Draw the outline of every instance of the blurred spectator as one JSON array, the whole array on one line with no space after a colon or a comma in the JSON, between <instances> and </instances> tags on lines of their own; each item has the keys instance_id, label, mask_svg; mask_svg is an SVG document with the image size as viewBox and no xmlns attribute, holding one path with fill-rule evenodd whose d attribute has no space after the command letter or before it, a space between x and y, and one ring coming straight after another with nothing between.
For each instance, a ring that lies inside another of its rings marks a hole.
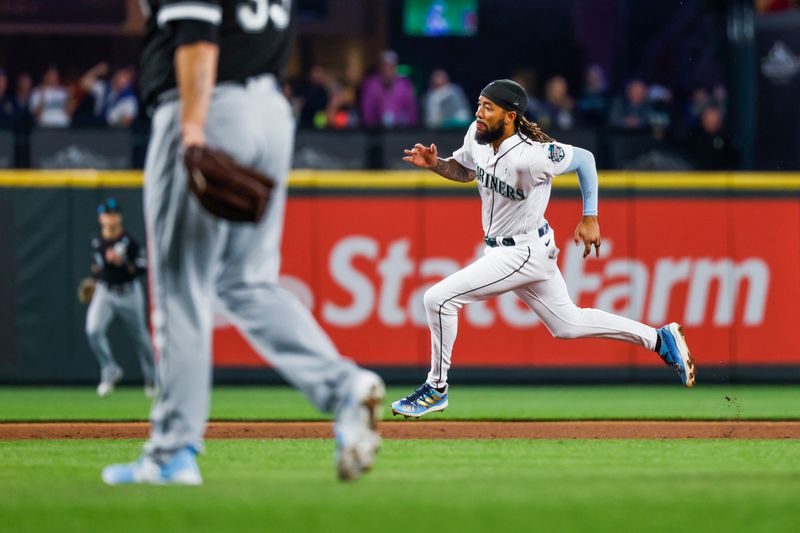
<instances>
[{"instance_id":1,"label":"blurred spectator","mask_svg":"<svg viewBox=\"0 0 800 533\"><path fill-rule=\"evenodd\" d=\"M33 123L33 119L30 107L31 96L33 87L33 80L29 73L19 73L16 79L15 88L13 99L15 110L15 119L14 121L16 126L30 127Z\"/></svg>"},{"instance_id":2,"label":"blurred spectator","mask_svg":"<svg viewBox=\"0 0 800 533\"><path fill-rule=\"evenodd\" d=\"M359 121L358 115L357 94L357 90L355 86L346 82L342 83L334 79L328 87L330 96L328 100L328 106L325 110L326 127L340 129L353 128L358 127Z\"/></svg>"},{"instance_id":3,"label":"blurred spectator","mask_svg":"<svg viewBox=\"0 0 800 533\"><path fill-rule=\"evenodd\" d=\"M652 84L648 91L648 101L651 110L649 118L649 123L653 130L655 138L660 139L664 138L671 123L672 103L672 91L666 87L656 84Z\"/></svg>"},{"instance_id":4,"label":"blurred spectator","mask_svg":"<svg viewBox=\"0 0 800 533\"><path fill-rule=\"evenodd\" d=\"M417 107L413 86L408 79L397 74L397 54L392 51L384 51L380 58L379 72L369 78L364 82L362 90L361 107L363 122L367 127L376 127L381 126L388 128L399 126L412 126L417 124Z\"/></svg>"},{"instance_id":5,"label":"blurred spectator","mask_svg":"<svg viewBox=\"0 0 800 533\"><path fill-rule=\"evenodd\" d=\"M703 110L700 119L700 126L691 139L691 149L695 163L702 170L726 170L738 168L739 162L739 153L730 140L730 136L725 130L722 110L716 106L710 105Z\"/></svg>"},{"instance_id":6,"label":"blurred spectator","mask_svg":"<svg viewBox=\"0 0 800 533\"><path fill-rule=\"evenodd\" d=\"M707 90L701 86L692 91L691 100L687 103L685 120L686 124L689 128L696 128L700 126L700 118L705 108L711 104L711 99Z\"/></svg>"},{"instance_id":7,"label":"blurred spectator","mask_svg":"<svg viewBox=\"0 0 800 533\"><path fill-rule=\"evenodd\" d=\"M356 92L353 87L335 82L331 84L331 90L330 97L326 111L327 126L332 128L339 129L353 128L358 126L359 120L356 103Z\"/></svg>"},{"instance_id":8,"label":"blurred spectator","mask_svg":"<svg viewBox=\"0 0 800 533\"><path fill-rule=\"evenodd\" d=\"M326 115L326 111L329 101L328 76L322 67L318 65L313 65L309 72L308 82L302 93L300 100L300 109L299 122L302 127L315 127L320 128L325 127L327 120Z\"/></svg>"},{"instance_id":9,"label":"blurred spectator","mask_svg":"<svg viewBox=\"0 0 800 533\"><path fill-rule=\"evenodd\" d=\"M701 128L701 118L705 109L710 106L716 107L724 118L727 108L727 93L725 87L720 84L715 84L710 92L706 87L698 87L693 90L690 100L686 105L685 122L689 128Z\"/></svg>"},{"instance_id":10,"label":"blurred spectator","mask_svg":"<svg viewBox=\"0 0 800 533\"><path fill-rule=\"evenodd\" d=\"M6 72L0 67L0 128L8 128L13 126L16 118L15 108L13 98L8 93L8 80Z\"/></svg>"},{"instance_id":11,"label":"blurred spectator","mask_svg":"<svg viewBox=\"0 0 800 533\"><path fill-rule=\"evenodd\" d=\"M581 97L576 104L576 112L580 121L587 125L594 126L604 126L608 120L608 110L609 102L607 81L604 71L600 65L594 64L587 68L585 76L585 85L583 93Z\"/></svg>"},{"instance_id":12,"label":"blurred spectator","mask_svg":"<svg viewBox=\"0 0 800 533\"><path fill-rule=\"evenodd\" d=\"M100 79L108 76L109 67L107 63L101 62L82 75L76 84L70 87L72 117L71 126L77 126L81 127L90 126L100 127L106 124L102 112L102 101L98 97L98 93L102 91L102 85L107 82Z\"/></svg>"},{"instance_id":13,"label":"blurred spectator","mask_svg":"<svg viewBox=\"0 0 800 533\"><path fill-rule=\"evenodd\" d=\"M8 128L29 127L31 124L31 117L29 108L31 88L32 83L29 75L23 73L17 77L16 90L12 92L9 88L9 81L7 73L2 69L0 69L0 128Z\"/></svg>"},{"instance_id":14,"label":"blurred spectator","mask_svg":"<svg viewBox=\"0 0 800 533\"><path fill-rule=\"evenodd\" d=\"M92 102L92 112L96 121L114 127L128 127L137 118L139 109L133 85L134 71L131 67L120 68L113 73L110 80L102 79L109 74L109 67L107 63L100 63L83 75L79 83L80 89L86 93L84 102Z\"/></svg>"},{"instance_id":15,"label":"blurred spectator","mask_svg":"<svg viewBox=\"0 0 800 533\"><path fill-rule=\"evenodd\" d=\"M135 70L131 67L126 67L117 70L113 75L110 83L107 87L108 91L104 96L104 115L108 124L112 126L128 127L137 118L139 110L138 100L134 88Z\"/></svg>"},{"instance_id":16,"label":"blurred spectator","mask_svg":"<svg viewBox=\"0 0 800 533\"><path fill-rule=\"evenodd\" d=\"M37 125L47 127L68 127L72 118L68 110L69 96L67 90L61 84L59 70L54 67L50 67L45 71L41 84L32 91L30 102L31 113Z\"/></svg>"},{"instance_id":17,"label":"blurred spectator","mask_svg":"<svg viewBox=\"0 0 800 533\"><path fill-rule=\"evenodd\" d=\"M557 75L548 80L545 87L545 100L539 107L538 119L537 121L543 129L555 128L560 129L570 129L573 125L573 114L574 103L568 93L568 87L566 79L563 76Z\"/></svg>"},{"instance_id":18,"label":"blurred spectator","mask_svg":"<svg viewBox=\"0 0 800 533\"><path fill-rule=\"evenodd\" d=\"M423 111L425 125L430 128L442 128L461 127L468 124L472 118L465 93L461 87L451 82L447 73L441 69L437 69L431 75L429 89L423 97Z\"/></svg>"},{"instance_id":19,"label":"blurred spectator","mask_svg":"<svg viewBox=\"0 0 800 533\"><path fill-rule=\"evenodd\" d=\"M535 70L528 68L517 68L512 71L511 79L526 89L528 96L528 106L523 114L525 118L533 122L538 120L540 112L540 103L536 95L532 92L537 85L538 76Z\"/></svg>"},{"instance_id":20,"label":"blurred spectator","mask_svg":"<svg viewBox=\"0 0 800 533\"><path fill-rule=\"evenodd\" d=\"M647 86L642 80L635 79L627 83L625 97L617 97L611 110L609 122L612 127L633 130L640 130L650 127L650 120L651 108L647 101Z\"/></svg>"},{"instance_id":21,"label":"blurred spectator","mask_svg":"<svg viewBox=\"0 0 800 533\"><path fill-rule=\"evenodd\" d=\"M359 126L360 120L358 109L358 102L359 88L362 84L363 74L360 61L355 60L352 56L346 61L346 65L341 77L333 79L329 87L330 97L326 112L328 126L337 129L354 128Z\"/></svg>"}]
</instances>

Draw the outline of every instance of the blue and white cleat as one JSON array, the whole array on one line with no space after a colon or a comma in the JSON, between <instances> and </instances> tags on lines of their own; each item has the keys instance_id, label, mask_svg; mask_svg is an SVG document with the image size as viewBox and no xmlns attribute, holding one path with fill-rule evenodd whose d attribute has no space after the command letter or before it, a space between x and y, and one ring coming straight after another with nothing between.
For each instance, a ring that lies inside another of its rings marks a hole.
<instances>
[{"instance_id":1,"label":"blue and white cleat","mask_svg":"<svg viewBox=\"0 0 800 533\"><path fill-rule=\"evenodd\" d=\"M674 322L657 329L657 332L661 340L661 346L659 355L666 364L673 367L679 375L683 384L687 387L691 387L695 385L696 379L696 368L692 361L691 356L680 325Z\"/></svg>"},{"instance_id":2,"label":"blue and white cleat","mask_svg":"<svg viewBox=\"0 0 800 533\"><path fill-rule=\"evenodd\" d=\"M446 386L445 391L440 393L433 387L427 383L423 383L417 390L407 397L392 403L392 411L393 415L402 415L407 418L418 418L430 412L443 411L448 405L448 391Z\"/></svg>"},{"instance_id":3,"label":"blue and white cleat","mask_svg":"<svg viewBox=\"0 0 800 533\"><path fill-rule=\"evenodd\" d=\"M147 455L132 463L109 465L103 469L102 476L103 481L110 485L139 484L147 484L202 485L202 478L196 460L197 451L192 447L188 446L175 453L169 461L161 465Z\"/></svg>"}]
</instances>

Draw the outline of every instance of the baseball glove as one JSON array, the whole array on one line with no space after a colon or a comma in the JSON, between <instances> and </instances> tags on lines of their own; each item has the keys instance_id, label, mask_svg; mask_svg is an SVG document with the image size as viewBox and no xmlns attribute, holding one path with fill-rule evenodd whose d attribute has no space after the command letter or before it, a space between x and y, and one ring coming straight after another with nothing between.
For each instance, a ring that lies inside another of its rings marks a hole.
<instances>
[{"instance_id":1,"label":"baseball glove","mask_svg":"<svg viewBox=\"0 0 800 533\"><path fill-rule=\"evenodd\" d=\"M207 147L191 146L185 150L184 160L188 173L189 187L204 208L213 215L227 220L239 222L258 222L262 217L269 201L274 184L273 180L253 169L240 165L224 152Z\"/></svg>"},{"instance_id":2,"label":"baseball glove","mask_svg":"<svg viewBox=\"0 0 800 533\"><path fill-rule=\"evenodd\" d=\"M84 304L88 304L91 300L94 294L96 287L96 281L92 278L84 278L80 283L78 289L78 299L80 303Z\"/></svg>"}]
</instances>

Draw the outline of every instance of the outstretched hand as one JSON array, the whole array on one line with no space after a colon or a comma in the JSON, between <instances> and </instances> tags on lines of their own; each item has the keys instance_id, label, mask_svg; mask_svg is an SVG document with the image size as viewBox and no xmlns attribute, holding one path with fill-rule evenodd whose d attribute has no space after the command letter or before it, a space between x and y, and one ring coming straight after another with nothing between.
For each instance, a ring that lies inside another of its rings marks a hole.
<instances>
[{"instance_id":1,"label":"outstretched hand","mask_svg":"<svg viewBox=\"0 0 800 533\"><path fill-rule=\"evenodd\" d=\"M596 257L599 257L599 249L601 245L601 241L599 224L597 220L597 216L584 216L582 220L578 225L574 233L574 241L577 246L583 243L584 247L583 257L586 258L591 252L591 247L595 246Z\"/></svg>"},{"instance_id":2,"label":"outstretched hand","mask_svg":"<svg viewBox=\"0 0 800 533\"><path fill-rule=\"evenodd\" d=\"M432 168L438 163L438 151L435 144L431 144L430 147L426 147L418 142L413 148L404 150L404 155L403 160L421 168Z\"/></svg>"}]
</instances>

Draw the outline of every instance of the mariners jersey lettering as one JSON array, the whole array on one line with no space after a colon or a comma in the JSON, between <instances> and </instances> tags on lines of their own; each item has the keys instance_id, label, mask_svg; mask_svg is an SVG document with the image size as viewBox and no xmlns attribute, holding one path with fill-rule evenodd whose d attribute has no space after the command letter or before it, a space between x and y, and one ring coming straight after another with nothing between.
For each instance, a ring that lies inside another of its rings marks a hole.
<instances>
[{"instance_id":1,"label":"mariners jersey lettering","mask_svg":"<svg viewBox=\"0 0 800 533\"><path fill-rule=\"evenodd\" d=\"M513 188L513 187L477 165L475 167L476 179L480 185L502 195L511 200L525 200L525 192L520 188Z\"/></svg>"},{"instance_id":2,"label":"mariners jersey lettering","mask_svg":"<svg viewBox=\"0 0 800 533\"><path fill-rule=\"evenodd\" d=\"M292 14L292 0L150 0L146 2L140 0L144 13L148 17L141 70L140 87L142 98L148 106L155 105L158 95L176 87L174 60L178 24L211 25L220 48L217 81L240 81L262 74L280 74L286 63L290 49L294 25Z\"/></svg>"},{"instance_id":3,"label":"mariners jersey lettering","mask_svg":"<svg viewBox=\"0 0 800 533\"><path fill-rule=\"evenodd\" d=\"M476 123L472 123L468 130L462 147L453 153L453 158L465 168L475 171L477 183L482 202L482 221L484 234L489 237L502 237L532 234L545 223L545 211L550 198L552 178L564 172L571 162L573 151L573 146L555 142L540 143L519 135L514 135L503 141L496 154L491 144L481 145L475 141Z\"/></svg>"},{"instance_id":4,"label":"mariners jersey lettering","mask_svg":"<svg viewBox=\"0 0 800 533\"><path fill-rule=\"evenodd\" d=\"M131 282L146 269L146 259L141 253L140 245L125 231L117 240L106 240L99 236L93 237L90 242L92 253L92 268L93 276L103 282L110 285L120 285ZM106 260L106 251L112 248L116 254L123 258L122 265L117 265Z\"/></svg>"}]
</instances>

